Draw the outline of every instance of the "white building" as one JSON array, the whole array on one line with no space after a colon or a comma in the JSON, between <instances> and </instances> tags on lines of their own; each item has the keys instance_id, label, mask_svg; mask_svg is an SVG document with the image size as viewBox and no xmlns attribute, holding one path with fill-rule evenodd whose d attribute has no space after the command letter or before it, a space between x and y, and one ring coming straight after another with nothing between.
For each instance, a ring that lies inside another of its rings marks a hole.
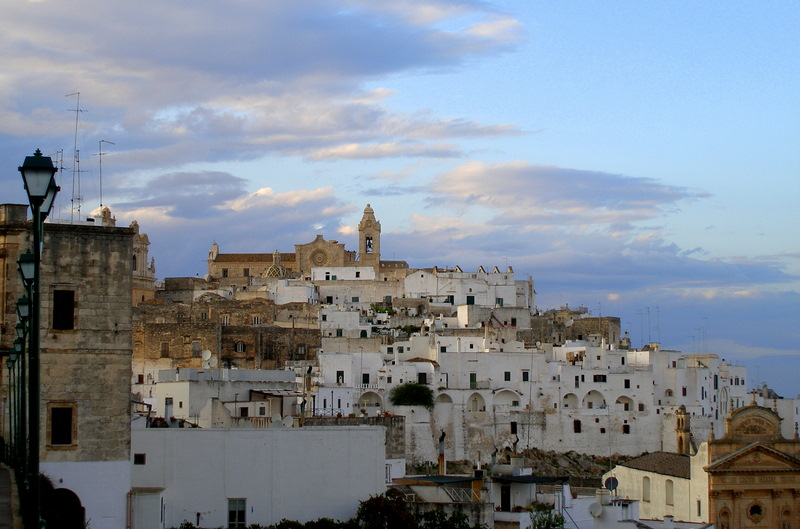
<instances>
[{"instance_id":1,"label":"white building","mask_svg":"<svg viewBox=\"0 0 800 529\"><path fill-rule=\"evenodd\" d=\"M589 341L569 343L562 347L544 346L540 349L525 343L504 338L504 326L457 333L410 336L409 340L379 346L380 352L371 352L373 342L354 353L352 349L358 340L348 342L352 350L320 354L320 372L315 408L320 413L360 413L397 412L388 399L393 387L410 382L428 384L436 397L434 409L408 418L407 446L415 448L408 455L410 461L428 460L441 430L447 432L448 459L486 461L493 450L518 444L519 449L530 447L606 455L617 453L633 455L647 451L675 450L674 411L683 404L692 418L692 442L695 447L708 436L712 422L720 432L731 400L736 405L745 401L745 368L728 365L715 355L687 355L674 351L660 351L655 343L646 352L615 348L592 336Z\"/></svg>"},{"instance_id":2,"label":"white building","mask_svg":"<svg viewBox=\"0 0 800 529\"><path fill-rule=\"evenodd\" d=\"M185 520L199 527L223 527L233 519L247 527L252 524L270 525L286 519L305 522L323 517L346 520L355 515L359 502L386 491L384 429L379 427L359 426L350 427L242 429L207 429L135 428L132 433L133 468L132 472L131 525L132 529L151 529L177 527Z\"/></svg>"},{"instance_id":3,"label":"white building","mask_svg":"<svg viewBox=\"0 0 800 529\"><path fill-rule=\"evenodd\" d=\"M179 419L204 428L230 426L232 418L263 419L263 426L276 415L281 418L299 414L303 395L298 386L294 371L277 370L191 369L159 370L157 384L153 386L153 396L145 400L152 405L151 416L167 419ZM256 420L254 426L260 426Z\"/></svg>"}]
</instances>

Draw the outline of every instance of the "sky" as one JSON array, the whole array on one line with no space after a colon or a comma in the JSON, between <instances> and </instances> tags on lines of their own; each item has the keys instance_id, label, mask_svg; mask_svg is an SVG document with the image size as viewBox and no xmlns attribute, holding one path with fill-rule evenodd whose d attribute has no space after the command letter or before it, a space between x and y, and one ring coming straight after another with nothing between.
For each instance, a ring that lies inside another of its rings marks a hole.
<instances>
[{"instance_id":1,"label":"sky","mask_svg":"<svg viewBox=\"0 0 800 529\"><path fill-rule=\"evenodd\" d=\"M215 240L223 252L287 252L321 234L357 251L356 225L368 203L382 224L381 257L406 260L411 267L513 268L518 279L534 278L538 309L586 306L593 315L618 316L636 346L656 340L666 349L715 354L748 369L750 387L766 383L787 398L799 395L800 347L800 74L799 3L738 1L676 2L595 1L357 0L106 2L91 0L4 0L0 6L0 195L2 203L27 203L17 168L37 147L58 161L61 190L52 218L83 218L107 204L121 226L136 220L149 236L158 278L205 275L207 252Z\"/></svg>"}]
</instances>

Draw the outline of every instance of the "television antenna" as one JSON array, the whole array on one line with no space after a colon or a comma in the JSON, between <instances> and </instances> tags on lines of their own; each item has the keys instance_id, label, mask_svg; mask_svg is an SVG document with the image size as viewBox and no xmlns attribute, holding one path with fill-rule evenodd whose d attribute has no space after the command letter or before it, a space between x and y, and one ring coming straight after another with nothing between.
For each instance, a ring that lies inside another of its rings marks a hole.
<instances>
[{"instance_id":1,"label":"television antenna","mask_svg":"<svg viewBox=\"0 0 800 529\"><path fill-rule=\"evenodd\" d=\"M101 209L103 205L103 199L102 176L102 156L109 154L102 151L102 144L107 143L111 145L115 145L115 143L107 140L102 139L98 141L99 145L99 151L97 155L99 156L99 181L100 203Z\"/></svg>"},{"instance_id":2,"label":"television antenna","mask_svg":"<svg viewBox=\"0 0 800 529\"><path fill-rule=\"evenodd\" d=\"M85 112L80 106L80 92L76 92L65 95L65 97L77 96L75 109L69 109L75 113L75 127L73 153L72 186L71 221L74 221L74 215L77 203L78 218L80 219L81 200L80 167L80 155L77 146L77 142L79 119L80 113Z\"/></svg>"}]
</instances>

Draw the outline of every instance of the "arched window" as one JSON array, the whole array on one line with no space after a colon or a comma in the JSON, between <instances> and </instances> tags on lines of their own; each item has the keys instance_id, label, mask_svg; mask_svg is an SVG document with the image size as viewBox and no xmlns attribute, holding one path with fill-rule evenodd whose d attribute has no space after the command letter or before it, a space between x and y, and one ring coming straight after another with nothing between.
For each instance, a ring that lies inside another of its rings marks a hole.
<instances>
[{"instance_id":1,"label":"arched window","mask_svg":"<svg viewBox=\"0 0 800 529\"><path fill-rule=\"evenodd\" d=\"M665 503L670 506L674 505L674 485L673 481L668 479L665 483Z\"/></svg>"},{"instance_id":2,"label":"arched window","mask_svg":"<svg viewBox=\"0 0 800 529\"><path fill-rule=\"evenodd\" d=\"M135 271L137 270L137 260L136 255L133 255L132 258L132 270Z\"/></svg>"},{"instance_id":3,"label":"arched window","mask_svg":"<svg viewBox=\"0 0 800 529\"><path fill-rule=\"evenodd\" d=\"M646 502L650 502L650 478L646 476L642 480L642 501Z\"/></svg>"}]
</instances>

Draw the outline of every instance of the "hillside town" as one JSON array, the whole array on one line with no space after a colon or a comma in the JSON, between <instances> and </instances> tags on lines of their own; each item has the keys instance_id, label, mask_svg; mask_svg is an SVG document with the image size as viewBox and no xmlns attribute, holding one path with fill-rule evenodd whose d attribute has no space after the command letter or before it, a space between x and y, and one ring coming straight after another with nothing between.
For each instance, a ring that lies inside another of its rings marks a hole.
<instances>
[{"instance_id":1,"label":"hillside town","mask_svg":"<svg viewBox=\"0 0 800 529\"><path fill-rule=\"evenodd\" d=\"M724 352L702 354L663 349L658 341L635 347L618 317L593 315L586 307L537 308L534 278L517 276L512 266L414 268L413 263L381 258L381 221L368 203L357 227L357 250L323 236L269 253L224 253L226 241L210 241L205 276L158 279L149 239L137 222L120 227L108 206L86 220L44 223L41 262L41 439L37 448L46 482L41 501L68 524L89 524L93 529L268 526L284 520L351 519L362 501L395 490L414 512L462 513L471 524L504 529L530 527L540 505L559 516L562 527L581 529L623 527L791 528L800 526L800 399L753 387L745 367L724 360ZM26 292L17 275L17 263L32 243L26 205L4 204L0 206L0 272L3 286L0 345L8 369L3 378L3 437L7 445L18 427L14 405L25 370L14 351L19 300ZM578 482L569 463L544 471L540 460L544 452L602 459L608 465L595 471L595 482Z\"/></svg>"}]
</instances>

